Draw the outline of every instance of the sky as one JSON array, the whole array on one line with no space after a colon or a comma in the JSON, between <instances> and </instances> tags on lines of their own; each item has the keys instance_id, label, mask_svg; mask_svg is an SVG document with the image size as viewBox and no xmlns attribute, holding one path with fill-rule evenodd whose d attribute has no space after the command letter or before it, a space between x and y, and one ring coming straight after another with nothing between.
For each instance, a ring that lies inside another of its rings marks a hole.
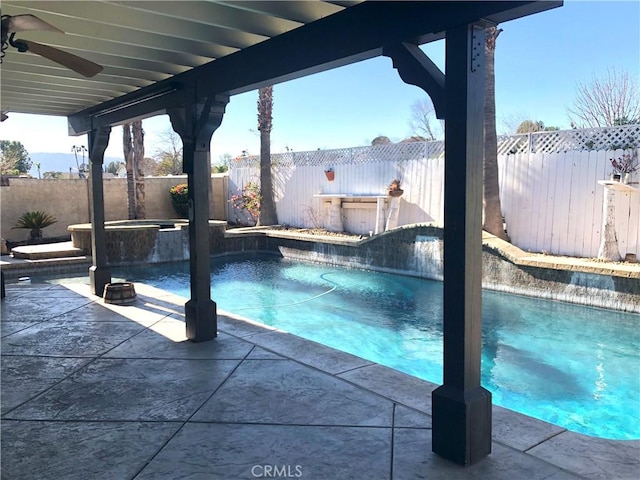
<instances>
[{"instance_id":1,"label":"sky","mask_svg":"<svg viewBox=\"0 0 640 480\"><path fill-rule=\"evenodd\" d=\"M639 0L617 1L580 1L566 0L564 6L499 25L503 30L498 39L495 57L497 127L499 133L506 133L522 120L530 119L563 129L570 127L567 109L574 103L576 87L613 68L626 71L636 82L640 83L640 4ZM413 134L410 124L412 103L428 97L420 88L403 83L388 57L380 57L334 70L275 85L272 140L272 153L288 150L298 151L370 145L372 139L380 135L399 141ZM20 141L29 152L70 153L72 145L87 145L86 136L68 137L66 118L10 113L10 118L0 124L0 139ZM256 111L257 91L231 97L222 124L213 135L211 146L212 164L219 164L223 155L239 156L244 149L251 154L259 154ZM165 147L163 141L171 127L167 116L144 119L146 156L152 156ZM105 156L122 158L122 128L114 127ZM421 47L444 72L444 40Z\"/></svg>"}]
</instances>

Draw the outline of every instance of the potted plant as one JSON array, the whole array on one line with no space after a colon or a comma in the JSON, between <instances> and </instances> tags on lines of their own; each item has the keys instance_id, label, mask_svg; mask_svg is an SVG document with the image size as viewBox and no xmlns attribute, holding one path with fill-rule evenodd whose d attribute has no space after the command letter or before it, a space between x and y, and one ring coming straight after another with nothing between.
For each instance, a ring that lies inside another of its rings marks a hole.
<instances>
[{"instance_id":1,"label":"potted plant","mask_svg":"<svg viewBox=\"0 0 640 480\"><path fill-rule=\"evenodd\" d=\"M335 177L335 173L331 167L330 167L325 170L325 174L328 181L333 181Z\"/></svg>"},{"instance_id":2,"label":"potted plant","mask_svg":"<svg viewBox=\"0 0 640 480\"><path fill-rule=\"evenodd\" d=\"M175 211L179 218L188 218L188 184L180 184L170 188L170 193L172 205Z\"/></svg>"},{"instance_id":3,"label":"potted plant","mask_svg":"<svg viewBox=\"0 0 640 480\"><path fill-rule=\"evenodd\" d=\"M640 169L640 165L638 163L637 154L634 150L634 153L625 154L621 157L617 159L609 159L613 169L611 176L611 180L620 181L627 184L632 173Z\"/></svg>"},{"instance_id":4,"label":"potted plant","mask_svg":"<svg viewBox=\"0 0 640 480\"><path fill-rule=\"evenodd\" d=\"M12 229L30 229L29 237L29 241L37 241L42 240L42 229L57 222L56 218L42 211L27 211L21 215L16 224Z\"/></svg>"},{"instance_id":5,"label":"potted plant","mask_svg":"<svg viewBox=\"0 0 640 480\"><path fill-rule=\"evenodd\" d=\"M388 188L388 192L389 196L394 197L400 197L404 192L404 191L401 187L401 180L399 179L395 179L389 184Z\"/></svg>"}]
</instances>

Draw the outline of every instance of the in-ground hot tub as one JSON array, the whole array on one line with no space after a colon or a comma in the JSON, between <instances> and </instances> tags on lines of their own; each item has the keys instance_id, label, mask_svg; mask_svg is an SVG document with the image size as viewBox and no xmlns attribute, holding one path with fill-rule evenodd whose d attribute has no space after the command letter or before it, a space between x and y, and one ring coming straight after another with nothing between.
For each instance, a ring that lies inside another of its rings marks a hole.
<instances>
[{"instance_id":1,"label":"in-ground hot tub","mask_svg":"<svg viewBox=\"0 0 640 480\"><path fill-rule=\"evenodd\" d=\"M183 219L151 219L147 220L124 220L105 222L105 232L107 248L107 262L111 265L154 263L185 260L189 258L188 221ZM87 255L91 255L91 224L77 224L68 226L73 246L82 249ZM210 238L224 237L226 221L210 221Z\"/></svg>"}]
</instances>

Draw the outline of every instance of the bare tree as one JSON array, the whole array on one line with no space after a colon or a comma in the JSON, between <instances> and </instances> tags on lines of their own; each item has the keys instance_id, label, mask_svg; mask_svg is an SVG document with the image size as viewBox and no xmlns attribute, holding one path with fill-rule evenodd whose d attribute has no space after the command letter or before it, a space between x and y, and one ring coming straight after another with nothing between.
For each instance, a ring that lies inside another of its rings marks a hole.
<instances>
[{"instance_id":1,"label":"bare tree","mask_svg":"<svg viewBox=\"0 0 640 480\"><path fill-rule=\"evenodd\" d=\"M424 98L414 102L411 107L411 115L410 126L414 135L424 138L427 141L432 141L442 137L443 130L441 125L436 117L434 108L432 102L429 98Z\"/></svg>"},{"instance_id":2,"label":"bare tree","mask_svg":"<svg viewBox=\"0 0 640 480\"><path fill-rule=\"evenodd\" d=\"M484 123L484 200L483 204L484 210L484 230L500 238L509 240L504 228L499 191L499 175L497 157L497 143L495 101L495 72L494 63L496 40L502 30L495 27L486 27L485 32L485 100Z\"/></svg>"},{"instance_id":3,"label":"bare tree","mask_svg":"<svg viewBox=\"0 0 640 480\"><path fill-rule=\"evenodd\" d=\"M148 176L154 176L158 175L158 163L154 158L150 157L145 157L144 160L144 167L145 175Z\"/></svg>"},{"instance_id":4,"label":"bare tree","mask_svg":"<svg viewBox=\"0 0 640 480\"><path fill-rule=\"evenodd\" d=\"M590 82L579 82L573 107L568 109L569 118L573 127L582 128L588 127L592 128L636 123L640 122L640 93L637 80L633 78L625 71L620 71L614 68L609 68L602 76L598 77L594 74Z\"/></svg>"},{"instance_id":5,"label":"bare tree","mask_svg":"<svg viewBox=\"0 0 640 480\"><path fill-rule=\"evenodd\" d=\"M499 127L500 134L508 135L512 135L516 133L518 128L522 123L528 119L532 118L532 114L522 111L518 111L500 115L497 121L499 121L499 125L496 126Z\"/></svg>"},{"instance_id":6,"label":"bare tree","mask_svg":"<svg viewBox=\"0 0 640 480\"><path fill-rule=\"evenodd\" d=\"M0 140L0 173L4 174L21 173L26 173L31 167L31 161L27 151L21 142L16 141Z\"/></svg>"},{"instance_id":7,"label":"bare tree","mask_svg":"<svg viewBox=\"0 0 640 480\"><path fill-rule=\"evenodd\" d=\"M157 175L181 175L183 172L182 146L180 136L170 128L160 136L159 144L162 146L155 152L153 159L157 161Z\"/></svg>"},{"instance_id":8,"label":"bare tree","mask_svg":"<svg viewBox=\"0 0 640 480\"><path fill-rule=\"evenodd\" d=\"M272 172L270 142L270 136L273 125L272 111L273 113L273 87L269 86L259 89L258 100L257 104L258 110L258 129L260 132L260 183L261 189L260 194L262 198L261 206L258 221L258 225L273 225L277 224L277 216L273 192Z\"/></svg>"}]
</instances>

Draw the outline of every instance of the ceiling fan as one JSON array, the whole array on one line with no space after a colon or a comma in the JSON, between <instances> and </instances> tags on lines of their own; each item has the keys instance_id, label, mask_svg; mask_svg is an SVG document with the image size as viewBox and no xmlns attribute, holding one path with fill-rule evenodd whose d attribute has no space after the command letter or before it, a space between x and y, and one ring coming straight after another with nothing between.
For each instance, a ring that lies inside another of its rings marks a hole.
<instances>
[{"instance_id":1,"label":"ceiling fan","mask_svg":"<svg viewBox=\"0 0 640 480\"><path fill-rule=\"evenodd\" d=\"M30 52L39 55L68 68L86 77L92 77L103 70L102 66L80 57L58 49L31 41L13 38L17 32L32 30L38 30L55 32L64 34L63 31L33 15L30 14L14 15L1 15L1 51L0 64L9 46L15 47L19 52Z\"/></svg>"}]
</instances>

